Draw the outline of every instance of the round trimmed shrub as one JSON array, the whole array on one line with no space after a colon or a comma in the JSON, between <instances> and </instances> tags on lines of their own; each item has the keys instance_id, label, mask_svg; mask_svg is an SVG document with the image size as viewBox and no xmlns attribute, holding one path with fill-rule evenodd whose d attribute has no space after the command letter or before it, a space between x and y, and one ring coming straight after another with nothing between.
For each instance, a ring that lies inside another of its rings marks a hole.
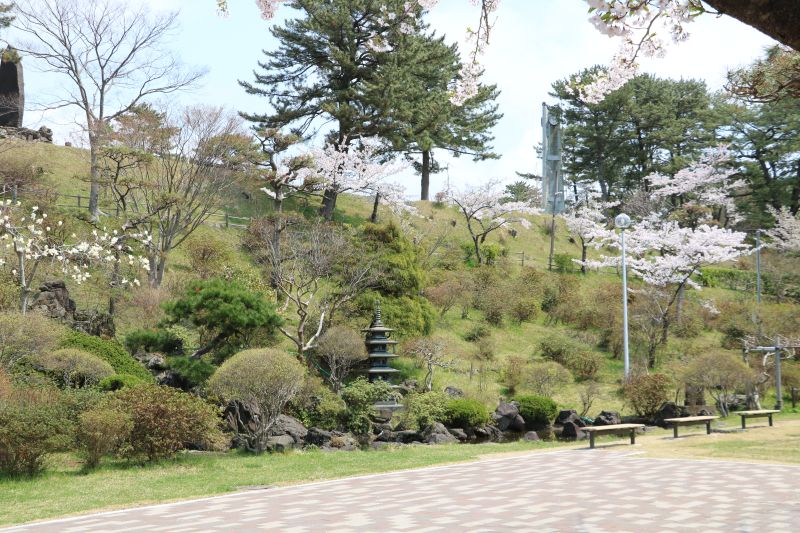
<instances>
[{"instance_id":1,"label":"round trimmed shrub","mask_svg":"<svg viewBox=\"0 0 800 533\"><path fill-rule=\"evenodd\" d=\"M65 348L51 352L38 354L29 358L35 367L53 376L61 386L69 388L80 388L93 385L114 374L114 370L110 364L90 353L75 348Z\"/></svg>"},{"instance_id":2,"label":"round trimmed shrub","mask_svg":"<svg viewBox=\"0 0 800 533\"><path fill-rule=\"evenodd\" d=\"M76 436L77 443L85 459L86 468L93 468L98 465L102 457L118 450L129 437L135 425L129 414L113 409L98 407L84 412L79 415Z\"/></svg>"},{"instance_id":3,"label":"round trimmed shrub","mask_svg":"<svg viewBox=\"0 0 800 533\"><path fill-rule=\"evenodd\" d=\"M144 366L131 356L123 346L112 340L108 340L75 331L70 331L62 337L60 344L62 348L75 348L92 354L109 363L115 372L119 374L125 374L138 377L144 381L152 383L155 379Z\"/></svg>"},{"instance_id":4,"label":"round trimmed shrub","mask_svg":"<svg viewBox=\"0 0 800 533\"><path fill-rule=\"evenodd\" d=\"M450 397L442 392L432 391L424 393L413 393L406 396L405 398L407 417L410 426L414 428L423 429L436 422L442 422L446 420L447 410L447 405Z\"/></svg>"},{"instance_id":5,"label":"round trimmed shrub","mask_svg":"<svg viewBox=\"0 0 800 533\"><path fill-rule=\"evenodd\" d=\"M519 411L529 429L540 429L549 425L555 418L558 412L558 407L555 401L548 397L533 395L526 395L515 398L519 405Z\"/></svg>"},{"instance_id":6,"label":"round trimmed shrub","mask_svg":"<svg viewBox=\"0 0 800 533\"><path fill-rule=\"evenodd\" d=\"M490 418L490 413L484 404L477 400L466 398L457 398L451 400L447 403L445 417L449 425L466 429L471 427L482 426L489 422Z\"/></svg>"}]
</instances>

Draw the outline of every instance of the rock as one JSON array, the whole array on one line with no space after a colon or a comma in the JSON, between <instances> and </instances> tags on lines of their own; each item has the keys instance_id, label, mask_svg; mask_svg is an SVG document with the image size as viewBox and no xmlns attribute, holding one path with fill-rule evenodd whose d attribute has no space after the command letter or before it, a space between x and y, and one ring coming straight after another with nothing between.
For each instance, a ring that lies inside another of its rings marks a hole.
<instances>
[{"instance_id":1,"label":"rock","mask_svg":"<svg viewBox=\"0 0 800 533\"><path fill-rule=\"evenodd\" d=\"M469 438L467 434L463 429L459 428L448 428L448 432L461 442L466 442Z\"/></svg>"},{"instance_id":2,"label":"rock","mask_svg":"<svg viewBox=\"0 0 800 533\"><path fill-rule=\"evenodd\" d=\"M520 432L525 430L525 421L519 413L518 405L512 403L508 403L502 402L497 408L492 416L492 417L500 431L513 431Z\"/></svg>"},{"instance_id":3,"label":"rock","mask_svg":"<svg viewBox=\"0 0 800 533\"><path fill-rule=\"evenodd\" d=\"M457 438L452 435L448 432L449 433L439 434L439 433L431 435L425 439L425 442L429 444L450 444L454 443L459 442Z\"/></svg>"},{"instance_id":4,"label":"rock","mask_svg":"<svg viewBox=\"0 0 800 533\"><path fill-rule=\"evenodd\" d=\"M115 334L115 325L112 316L107 313L94 310L76 310L73 315L70 327L75 330L90 335L105 338L113 338Z\"/></svg>"},{"instance_id":5,"label":"rock","mask_svg":"<svg viewBox=\"0 0 800 533\"><path fill-rule=\"evenodd\" d=\"M575 423L570 421L566 421L562 427L561 438L569 440L579 440L587 438L587 434L580 429L584 426L579 426Z\"/></svg>"},{"instance_id":6,"label":"rock","mask_svg":"<svg viewBox=\"0 0 800 533\"><path fill-rule=\"evenodd\" d=\"M320 447L324 447L329 445L332 438L332 432L324 430L320 428L313 427L308 430L305 440L306 444Z\"/></svg>"},{"instance_id":7,"label":"rock","mask_svg":"<svg viewBox=\"0 0 800 533\"><path fill-rule=\"evenodd\" d=\"M152 354L153 355L149 360L146 365L149 370L163 370L167 368L166 361L164 357L158 354Z\"/></svg>"},{"instance_id":8,"label":"rock","mask_svg":"<svg viewBox=\"0 0 800 533\"><path fill-rule=\"evenodd\" d=\"M398 440L397 432L389 430L384 430L376 436L376 441L387 442L394 442Z\"/></svg>"},{"instance_id":9,"label":"rock","mask_svg":"<svg viewBox=\"0 0 800 533\"><path fill-rule=\"evenodd\" d=\"M654 423L659 426L664 427L668 425L664 420L670 418L674 418L687 416L688 412L686 407L677 405L675 402L664 402L654 416Z\"/></svg>"},{"instance_id":10,"label":"rock","mask_svg":"<svg viewBox=\"0 0 800 533\"><path fill-rule=\"evenodd\" d=\"M536 431L537 434L541 440L552 440L556 438L554 431L554 427L551 425L549 425L544 428Z\"/></svg>"},{"instance_id":11,"label":"rock","mask_svg":"<svg viewBox=\"0 0 800 533\"><path fill-rule=\"evenodd\" d=\"M403 430L396 433L397 442L408 443L415 442L421 442L424 440L420 433L414 430Z\"/></svg>"},{"instance_id":12,"label":"rock","mask_svg":"<svg viewBox=\"0 0 800 533\"><path fill-rule=\"evenodd\" d=\"M462 390L452 386L447 386L444 390L445 394L446 394L451 397L455 398L459 398L464 397L464 393Z\"/></svg>"},{"instance_id":13,"label":"rock","mask_svg":"<svg viewBox=\"0 0 800 533\"><path fill-rule=\"evenodd\" d=\"M466 432L470 437L478 442L501 442L503 439L503 433L498 427L491 425L487 425L487 426L471 428Z\"/></svg>"},{"instance_id":14,"label":"rock","mask_svg":"<svg viewBox=\"0 0 800 533\"><path fill-rule=\"evenodd\" d=\"M399 386L398 384L398 390L401 394L406 395L413 392L417 391L419 387L418 381L414 379L408 379L403 381Z\"/></svg>"},{"instance_id":15,"label":"rock","mask_svg":"<svg viewBox=\"0 0 800 533\"><path fill-rule=\"evenodd\" d=\"M304 441L308 433L308 431L299 420L290 416L281 414L269 431L270 435L275 436L288 435L292 437L295 443L300 443Z\"/></svg>"},{"instance_id":16,"label":"rock","mask_svg":"<svg viewBox=\"0 0 800 533\"><path fill-rule=\"evenodd\" d=\"M112 316L107 313L91 310L78 310L63 281L46 282L39 287L39 292L33 299L29 308L42 313L46 316L63 322L73 329L90 335L108 338L113 338L115 334L115 327Z\"/></svg>"},{"instance_id":17,"label":"rock","mask_svg":"<svg viewBox=\"0 0 800 533\"><path fill-rule=\"evenodd\" d=\"M539 441L540 439L539 435L534 431L528 431L522 438L526 441Z\"/></svg>"},{"instance_id":18,"label":"rock","mask_svg":"<svg viewBox=\"0 0 800 533\"><path fill-rule=\"evenodd\" d=\"M331 437L330 442L328 446L329 448L343 451L351 451L359 449L359 443L352 434L333 431Z\"/></svg>"},{"instance_id":19,"label":"rock","mask_svg":"<svg viewBox=\"0 0 800 533\"><path fill-rule=\"evenodd\" d=\"M575 424L580 427L585 427L586 423L582 420L575 410L561 410L555 420L554 423L555 426L564 426L567 422L571 422Z\"/></svg>"},{"instance_id":20,"label":"rock","mask_svg":"<svg viewBox=\"0 0 800 533\"><path fill-rule=\"evenodd\" d=\"M18 128L22 127L24 108L24 80L22 63L18 54L14 48L9 46L2 53L2 60L0 60L0 125Z\"/></svg>"},{"instance_id":21,"label":"rock","mask_svg":"<svg viewBox=\"0 0 800 533\"><path fill-rule=\"evenodd\" d=\"M268 437L265 450L271 453L276 452L284 452L295 447L295 441L292 436L286 434Z\"/></svg>"},{"instance_id":22,"label":"rock","mask_svg":"<svg viewBox=\"0 0 800 533\"><path fill-rule=\"evenodd\" d=\"M612 411L602 411L595 419L593 425L596 426L603 426L621 424L621 418L618 412Z\"/></svg>"}]
</instances>

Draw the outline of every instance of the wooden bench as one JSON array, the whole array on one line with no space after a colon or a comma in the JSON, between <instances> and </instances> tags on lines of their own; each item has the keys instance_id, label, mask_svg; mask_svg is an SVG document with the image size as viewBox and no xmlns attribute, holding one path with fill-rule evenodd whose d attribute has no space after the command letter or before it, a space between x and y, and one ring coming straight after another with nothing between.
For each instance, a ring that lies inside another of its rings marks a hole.
<instances>
[{"instance_id":1,"label":"wooden bench","mask_svg":"<svg viewBox=\"0 0 800 533\"><path fill-rule=\"evenodd\" d=\"M704 424L706 425L707 434L711 434L711 421L720 418L717 416L688 416L690 417L668 418L663 421L670 424L673 426L674 438L678 438L678 428L681 426L697 425Z\"/></svg>"},{"instance_id":2,"label":"wooden bench","mask_svg":"<svg viewBox=\"0 0 800 533\"><path fill-rule=\"evenodd\" d=\"M580 430L589 434L590 444L590 448L595 448L595 435L613 434L617 434L629 431L631 444L635 444L635 430L644 428L644 424L618 424L614 425L581 427Z\"/></svg>"},{"instance_id":3,"label":"wooden bench","mask_svg":"<svg viewBox=\"0 0 800 533\"><path fill-rule=\"evenodd\" d=\"M746 418L757 418L768 417L769 421L769 426L773 426L773 414L780 413L780 410L751 410L749 411L742 411L735 413L741 416L741 423L742 429L746 429Z\"/></svg>"}]
</instances>

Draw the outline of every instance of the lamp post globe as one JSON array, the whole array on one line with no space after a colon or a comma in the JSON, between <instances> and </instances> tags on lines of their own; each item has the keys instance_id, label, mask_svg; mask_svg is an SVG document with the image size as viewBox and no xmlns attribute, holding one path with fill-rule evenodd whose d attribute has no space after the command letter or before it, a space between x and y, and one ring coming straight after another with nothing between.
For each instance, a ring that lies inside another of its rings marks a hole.
<instances>
[{"instance_id":1,"label":"lamp post globe","mask_svg":"<svg viewBox=\"0 0 800 533\"><path fill-rule=\"evenodd\" d=\"M628 228L631 224L631 219L626 213L621 213L615 217L614 222L616 227L623 230Z\"/></svg>"}]
</instances>

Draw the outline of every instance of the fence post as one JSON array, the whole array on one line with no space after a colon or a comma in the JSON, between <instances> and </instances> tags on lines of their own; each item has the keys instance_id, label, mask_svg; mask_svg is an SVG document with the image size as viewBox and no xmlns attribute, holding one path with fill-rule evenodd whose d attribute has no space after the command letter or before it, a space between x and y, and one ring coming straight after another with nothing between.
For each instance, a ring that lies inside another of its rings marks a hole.
<instances>
[{"instance_id":1,"label":"fence post","mask_svg":"<svg viewBox=\"0 0 800 533\"><path fill-rule=\"evenodd\" d=\"M227 212L226 211L224 218L224 220L225 228L229 228L229 216Z\"/></svg>"},{"instance_id":2,"label":"fence post","mask_svg":"<svg viewBox=\"0 0 800 533\"><path fill-rule=\"evenodd\" d=\"M792 407L795 408L797 404L798 400L798 396L800 391L797 387L792 387L791 390L791 397Z\"/></svg>"},{"instance_id":3,"label":"fence post","mask_svg":"<svg viewBox=\"0 0 800 533\"><path fill-rule=\"evenodd\" d=\"M77 207L80 208L81 208L81 195L77 195Z\"/></svg>"},{"instance_id":4,"label":"fence post","mask_svg":"<svg viewBox=\"0 0 800 533\"><path fill-rule=\"evenodd\" d=\"M15 183L12 187L12 202L16 203L18 195L18 187Z\"/></svg>"}]
</instances>

